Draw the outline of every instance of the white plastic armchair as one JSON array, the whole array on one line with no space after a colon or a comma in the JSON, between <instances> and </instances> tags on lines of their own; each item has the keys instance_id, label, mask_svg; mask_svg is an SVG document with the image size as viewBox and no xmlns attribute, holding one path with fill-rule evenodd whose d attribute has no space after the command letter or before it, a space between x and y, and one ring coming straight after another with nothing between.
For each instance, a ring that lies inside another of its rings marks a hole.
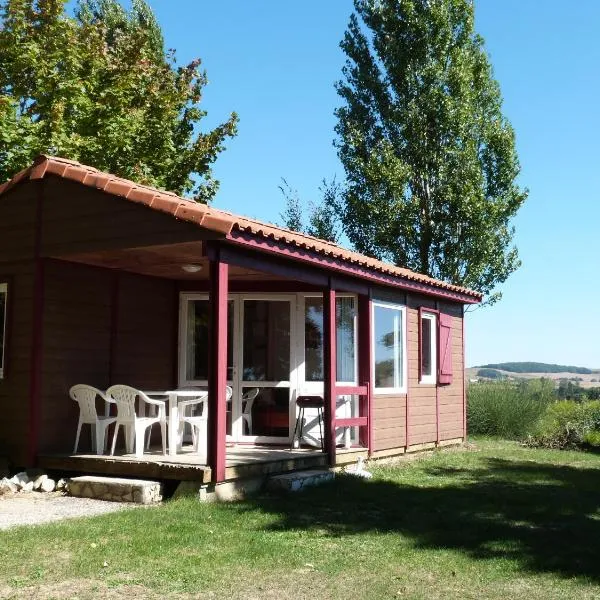
<instances>
[{"instance_id":1,"label":"white plastic armchair","mask_svg":"<svg viewBox=\"0 0 600 600\"><path fill-rule=\"evenodd\" d=\"M256 399L260 392L260 388L251 388L242 395L241 402L242 413L241 415L244 423L246 423L248 431L248 435L252 435L252 411L253 405Z\"/></svg>"},{"instance_id":2,"label":"white plastic armchair","mask_svg":"<svg viewBox=\"0 0 600 600\"><path fill-rule=\"evenodd\" d=\"M135 456L143 457L145 432L156 423L160 423L163 456L166 452L166 426L167 422L165 401L152 399L142 391L127 385L113 385L105 393L117 406L117 415L111 450L111 455L114 454L118 430L121 425L124 429L127 453L132 453L135 441ZM135 409L135 401L138 397L140 402L156 408L156 416L137 416Z\"/></svg>"},{"instance_id":3,"label":"white plastic armchair","mask_svg":"<svg viewBox=\"0 0 600 600\"><path fill-rule=\"evenodd\" d=\"M191 426L194 452L202 455L200 444L206 443L208 418L208 410L206 410L207 392L203 393L199 393L199 397L189 400L183 401L177 405L181 408L179 420L179 438L182 439L183 429L185 422ZM196 405L202 405L199 414L188 414L187 408L193 409ZM226 402L231 399L233 392L231 386L226 386Z\"/></svg>"},{"instance_id":4,"label":"white plastic armchair","mask_svg":"<svg viewBox=\"0 0 600 600\"><path fill-rule=\"evenodd\" d=\"M102 391L92 386L82 384L78 384L71 387L69 391L70 397L79 404L80 411L73 454L77 453L81 430L84 424L89 424L91 429L92 450L99 455L103 454L106 450L107 432L108 426L116 421L116 417L98 415L96 407L96 398L99 397L107 403L113 402Z\"/></svg>"}]
</instances>

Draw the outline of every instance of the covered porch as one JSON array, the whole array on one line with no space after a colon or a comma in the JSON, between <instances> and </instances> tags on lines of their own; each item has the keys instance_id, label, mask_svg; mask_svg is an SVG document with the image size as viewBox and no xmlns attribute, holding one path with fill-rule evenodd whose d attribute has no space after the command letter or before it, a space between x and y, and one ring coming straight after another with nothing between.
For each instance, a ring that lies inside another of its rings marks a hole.
<instances>
[{"instance_id":1,"label":"covered porch","mask_svg":"<svg viewBox=\"0 0 600 600\"><path fill-rule=\"evenodd\" d=\"M196 453L188 443L174 455L152 450L139 457L127 454L121 444L114 456L92 455L84 446L79 454L43 448L37 453L40 466L71 471L216 482L341 463L369 452L369 300L364 288L339 282L322 266L298 264L293 258L275 257L256 249L219 240L197 240L155 245L61 253L45 258L46 335L70 338L49 316L54 305L64 306L74 287L79 288L78 304L92 304L102 282L110 284L107 355L99 359L107 364L104 386L74 365L63 365L61 378L65 386L90 382L103 389L118 383L134 385L143 391L162 389L195 389L207 391L207 428L203 451ZM298 412L295 400L304 394L323 398L323 411L307 409L303 420L304 435L293 438ZM66 440L74 436L74 427L61 433ZM81 315L83 327L95 318ZM232 392L230 401L224 401L228 387ZM152 444L160 442L155 430ZM76 406L70 406L71 422ZM149 353L150 346L163 350ZM319 411L324 421L319 428ZM41 408L49 412L51 404Z\"/></svg>"}]
</instances>

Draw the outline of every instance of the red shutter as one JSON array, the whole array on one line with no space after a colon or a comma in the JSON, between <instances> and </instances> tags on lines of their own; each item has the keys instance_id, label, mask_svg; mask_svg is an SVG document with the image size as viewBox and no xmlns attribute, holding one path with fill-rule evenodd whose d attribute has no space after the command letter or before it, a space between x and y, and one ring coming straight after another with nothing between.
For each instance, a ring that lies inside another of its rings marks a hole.
<instances>
[{"instance_id":1,"label":"red shutter","mask_svg":"<svg viewBox=\"0 0 600 600\"><path fill-rule=\"evenodd\" d=\"M439 317L439 350L438 361L439 369L438 382L442 385L452 384L452 350L451 337L452 316L440 312Z\"/></svg>"}]
</instances>

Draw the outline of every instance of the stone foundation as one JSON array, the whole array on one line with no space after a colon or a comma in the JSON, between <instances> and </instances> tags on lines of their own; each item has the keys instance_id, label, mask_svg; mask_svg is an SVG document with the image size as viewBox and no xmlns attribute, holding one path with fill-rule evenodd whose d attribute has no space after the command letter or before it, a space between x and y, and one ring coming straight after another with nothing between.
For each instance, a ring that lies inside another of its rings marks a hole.
<instances>
[{"instance_id":1,"label":"stone foundation","mask_svg":"<svg viewBox=\"0 0 600 600\"><path fill-rule=\"evenodd\" d=\"M68 482L67 491L71 496L100 499L108 501L127 502L142 504L152 504L162 501L162 487L161 483L153 481L94 476L83 476L73 478Z\"/></svg>"}]
</instances>

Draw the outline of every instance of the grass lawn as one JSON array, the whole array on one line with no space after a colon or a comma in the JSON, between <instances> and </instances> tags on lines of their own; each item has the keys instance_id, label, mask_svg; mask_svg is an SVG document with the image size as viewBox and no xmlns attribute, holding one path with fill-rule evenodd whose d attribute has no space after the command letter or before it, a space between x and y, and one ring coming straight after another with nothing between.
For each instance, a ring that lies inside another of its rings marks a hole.
<instances>
[{"instance_id":1,"label":"grass lawn","mask_svg":"<svg viewBox=\"0 0 600 600\"><path fill-rule=\"evenodd\" d=\"M285 497L258 496L244 502L228 504L202 504L190 499L168 502L161 506L36 527L24 527L0 532L0 598L102 597L299 598L445 598L474 598L579 599L600 598L600 455L528 449L509 442L479 439L472 451L443 452L409 463L371 467L376 476L371 482L341 476L332 484Z\"/></svg>"}]
</instances>

